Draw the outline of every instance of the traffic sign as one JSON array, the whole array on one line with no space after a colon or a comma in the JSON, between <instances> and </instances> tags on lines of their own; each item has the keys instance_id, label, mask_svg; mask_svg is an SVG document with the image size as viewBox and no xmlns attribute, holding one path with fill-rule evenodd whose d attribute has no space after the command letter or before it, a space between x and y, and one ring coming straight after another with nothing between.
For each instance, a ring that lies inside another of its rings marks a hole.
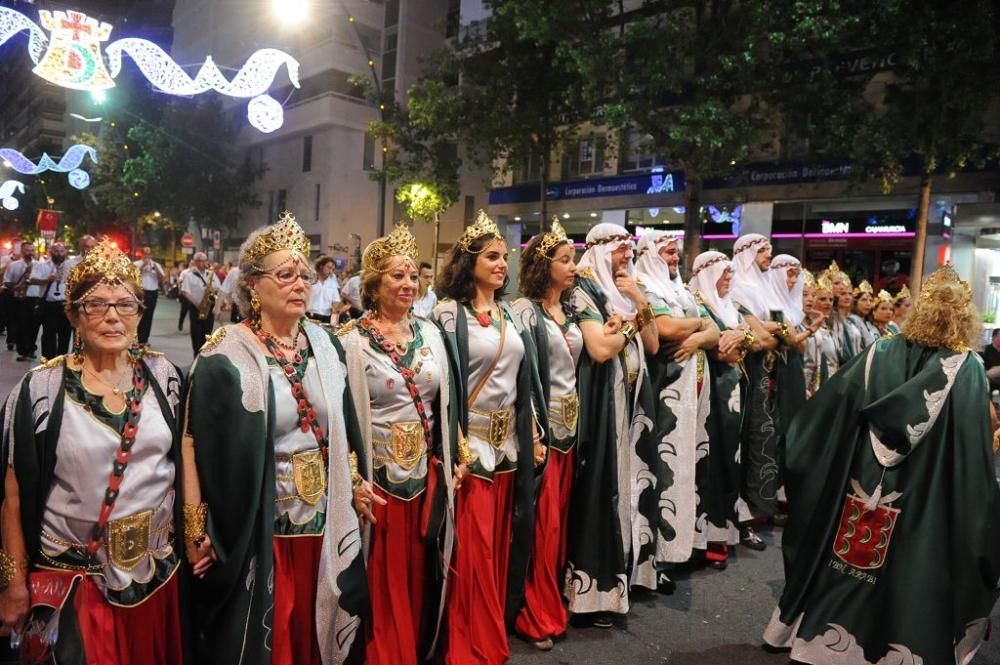
<instances>
[{"instance_id":1,"label":"traffic sign","mask_svg":"<svg viewBox=\"0 0 1000 665\"><path fill-rule=\"evenodd\" d=\"M181 237L180 241L182 247L189 248L194 246L194 237L191 233L185 232Z\"/></svg>"}]
</instances>

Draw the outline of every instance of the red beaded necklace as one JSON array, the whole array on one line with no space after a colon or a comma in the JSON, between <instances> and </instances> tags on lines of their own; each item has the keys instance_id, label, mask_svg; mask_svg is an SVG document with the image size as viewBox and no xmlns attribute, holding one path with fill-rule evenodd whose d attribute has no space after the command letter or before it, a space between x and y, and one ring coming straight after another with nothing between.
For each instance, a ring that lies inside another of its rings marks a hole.
<instances>
[{"instance_id":1,"label":"red beaded necklace","mask_svg":"<svg viewBox=\"0 0 1000 665\"><path fill-rule=\"evenodd\" d=\"M249 320L244 322L265 346L281 368L290 385L292 395L297 401L297 411L300 421L300 427L303 434L312 431L325 461L328 461L329 449L329 442L324 433L316 414L307 397L302 382L305 373L300 373L296 367L302 363L302 355L296 350L291 362L278 345L272 335L263 330L258 322L250 322ZM296 337L302 333L300 323Z\"/></svg>"},{"instance_id":2,"label":"red beaded necklace","mask_svg":"<svg viewBox=\"0 0 1000 665\"><path fill-rule=\"evenodd\" d=\"M426 414L419 390L414 380L415 374L414 370L403 365L402 360L393 343L388 340L369 318L363 316L359 322L360 329L373 340L378 347L387 355L403 379L414 405L421 423L428 449L432 449L433 436L430 421Z\"/></svg>"},{"instance_id":3,"label":"red beaded necklace","mask_svg":"<svg viewBox=\"0 0 1000 665\"><path fill-rule=\"evenodd\" d=\"M141 401L146 381L143 363L137 358L133 358L132 389L127 393L128 407L119 447L115 457L97 523L93 527L87 546L87 552L92 558L96 555L103 543L106 528L120 492L120 487L127 467L131 458L141 415Z\"/></svg>"}]
</instances>

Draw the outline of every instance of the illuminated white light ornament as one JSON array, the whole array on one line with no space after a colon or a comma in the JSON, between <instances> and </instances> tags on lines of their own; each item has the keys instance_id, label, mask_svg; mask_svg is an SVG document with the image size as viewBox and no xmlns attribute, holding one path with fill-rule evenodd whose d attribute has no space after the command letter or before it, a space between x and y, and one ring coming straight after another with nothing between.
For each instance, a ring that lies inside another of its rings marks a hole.
<instances>
[{"instance_id":1,"label":"illuminated white light ornament","mask_svg":"<svg viewBox=\"0 0 1000 665\"><path fill-rule=\"evenodd\" d=\"M18 210L19 204L19 200L13 196L15 192L23 195L25 191L25 187L23 183L15 180L9 180L0 184L0 206L10 211Z\"/></svg>"},{"instance_id":2,"label":"illuminated white light ornament","mask_svg":"<svg viewBox=\"0 0 1000 665\"><path fill-rule=\"evenodd\" d=\"M37 164L16 150L8 148L0 148L0 159L4 159L4 165L22 174L29 175L37 175L46 171L62 173L68 173L68 180L71 186L79 190L85 189L90 183L90 175L80 167L87 156L94 164L98 163L97 152L93 147L81 144L77 144L70 147L57 163L47 153L43 153Z\"/></svg>"},{"instance_id":3,"label":"illuminated white light ornament","mask_svg":"<svg viewBox=\"0 0 1000 665\"><path fill-rule=\"evenodd\" d=\"M126 38L109 43L102 54L101 44L110 38L112 26L75 11L40 11L39 16L43 27L52 33L51 41L42 30L23 14L7 8L0 8L0 45L21 31L29 31L29 53L36 66L33 73L56 85L76 90L101 91L114 87L114 78L120 74L123 54L127 54L155 88L164 93L183 96L192 96L213 90L227 96L249 99L248 118L253 126L264 133L274 131L283 124L283 109L278 101L266 94L282 66L287 66L289 80L294 87L299 88L299 62L290 55L275 49L262 49L253 53L230 81L225 77L209 55L193 79L157 44L144 39Z\"/></svg>"}]
</instances>

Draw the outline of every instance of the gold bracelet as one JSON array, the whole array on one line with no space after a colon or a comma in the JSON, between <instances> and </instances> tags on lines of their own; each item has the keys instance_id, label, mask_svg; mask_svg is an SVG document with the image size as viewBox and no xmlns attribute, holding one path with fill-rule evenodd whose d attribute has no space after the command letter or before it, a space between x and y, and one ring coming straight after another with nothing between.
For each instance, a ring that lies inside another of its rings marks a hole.
<instances>
[{"instance_id":1,"label":"gold bracelet","mask_svg":"<svg viewBox=\"0 0 1000 665\"><path fill-rule=\"evenodd\" d=\"M362 486L363 479L359 471L359 465L357 453L352 451L349 455L349 463L351 474L351 481L353 489L356 490Z\"/></svg>"},{"instance_id":2,"label":"gold bracelet","mask_svg":"<svg viewBox=\"0 0 1000 665\"><path fill-rule=\"evenodd\" d=\"M10 586L15 577L17 569L17 563L11 555L5 551L0 550L0 591L5 590Z\"/></svg>"},{"instance_id":3,"label":"gold bracelet","mask_svg":"<svg viewBox=\"0 0 1000 665\"><path fill-rule=\"evenodd\" d=\"M647 302L638 312L636 321L637 327L637 331L641 331L645 326L650 324L654 321L655 316L651 305Z\"/></svg>"},{"instance_id":4,"label":"gold bracelet","mask_svg":"<svg viewBox=\"0 0 1000 665\"><path fill-rule=\"evenodd\" d=\"M460 433L457 440L458 458L458 465L468 465L473 462L473 458L468 440L465 436Z\"/></svg>"},{"instance_id":5,"label":"gold bracelet","mask_svg":"<svg viewBox=\"0 0 1000 665\"><path fill-rule=\"evenodd\" d=\"M636 326L632 322L628 322L623 324L619 331L620 333L624 335L626 340L626 344L632 340L638 332Z\"/></svg>"},{"instance_id":6,"label":"gold bracelet","mask_svg":"<svg viewBox=\"0 0 1000 665\"><path fill-rule=\"evenodd\" d=\"M183 506L184 530L184 537L186 542L193 542L205 536L208 507L206 503L203 502L198 504L189 504L185 503Z\"/></svg>"}]
</instances>

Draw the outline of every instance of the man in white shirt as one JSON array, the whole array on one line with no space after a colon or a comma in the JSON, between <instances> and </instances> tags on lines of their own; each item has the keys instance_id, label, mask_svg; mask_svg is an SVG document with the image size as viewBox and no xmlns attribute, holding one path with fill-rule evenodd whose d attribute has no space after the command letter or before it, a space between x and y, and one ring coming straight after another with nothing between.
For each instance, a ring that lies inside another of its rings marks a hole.
<instances>
[{"instance_id":1,"label":"man in white shirt","mask_svg":"<svg viewBox=\"0 0 1000 665\"><path fill-rule=\"evenodd\" d=\"M15 341L17 352L17 361L26 361L35 357L38 326L34 311L42 292L41 282L36 280L34 273L40 263L34 260L35 247L30 242L22 242L21 247L21 259L11 262L4 273L4 284L13 294L13 308L11 323L15 330Z\"/></svg>"},{"instance_id":2,"label":"man in white shirt","mask_svg":"<svg viewBox=\"0 0 1000 665\"><path fill-rule=\"evenodd\" d=\"M307 315L310 319L327 324L331 323L331 315L337 310L340 303L340 288L337 280L333 273L335 265L333 258L323 255L316 260L315 267L317 278L311 289L307 309Z\"/></svg>"},{"instance_id":3,"label":"man in white shirt","mask_svg":"<svg viewBox=\"0 0 1000 665\"><path fill-rule=\"evenodd\" d=\"M139 270L142 284L144 311L138 327L138 341L141 346L147 344L150 336L154 313L156 306L161 285L165 276L165 272L162 266L151 258L151 247L146 246L141 249L142 258L134 263Z\"/></svg>"},{"instance_id":4,"label":"man in white shirt","mask_svg":"<svg viewBox=\"0 0 1000 665\"><path fill-rule=\"evenodd\" d=\"M203 252L199 252L194 255L191 266L185 273L181 283L180 292L181 299L187 302L190 312L190 331L193 353L197 355L207 336L211 334L214 326L215 302L205 303L205 317L201 317L201 307L205 298L217 297L221 285L215 273L207 268L207 257Z\"/></svg>"},{"instance_id":5,"label":"man in white shirt","mask_svg":"<svg viewBox=\"0 0 1000 665\"><path fill-rule=\"evenodd\" d=\"M350 317L354 319L360 318L364 311L361 300L360 291L360 272L347 280L340 294L342 300Z\"/></svg>"},{"instance_id":6,"label":"man in white shirt","mask_svg":"<svg viewBox=\"0 0 1000 665\"><path fill-rule=\"evenodd\" d=\"M437 302L437 297L432 287L434 275L432 265L426 262L420 262L418 273L421 284L421 290L425 292L412 306L413 313L416 317L425 319L429 318Z\"/></svg>"},{"instance_id":7,"label":"man in white shirt","mask_svg":"<svg viewBox=\"0 0 1000 665\"><path fill-rule=\"evenodd\" d=\"M69 352L72 328L65 312L66 295L65 290L65 281L71 268L65 244L61 242L55 242L49 250L49 261L36 263L32 279L42 280L42 293L38 306L38 320L42 328L41 343L42 358L51 359Z\"/></svg>"}]
</instances>

